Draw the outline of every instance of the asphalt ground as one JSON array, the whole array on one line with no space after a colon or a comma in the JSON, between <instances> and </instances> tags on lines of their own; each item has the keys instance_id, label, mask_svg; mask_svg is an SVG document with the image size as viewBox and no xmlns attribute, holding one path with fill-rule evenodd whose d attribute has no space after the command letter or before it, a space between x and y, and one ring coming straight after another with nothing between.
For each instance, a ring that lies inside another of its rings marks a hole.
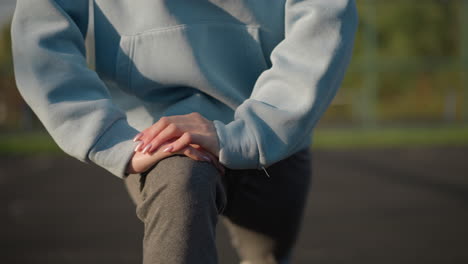
<instances>
[{"instance_id":1,"label":"asphalt ground","mask_svg":"<svg viewBox=\"0 0 468 264\"><path fill-rule=\"evenodd\" d=\"M314 263L329 264L335 263L384 264L468 263L468 147L452 147L448 148L425 148L374 150L315 151L313 161L314 175L302 229L294 255L293 263L304 264ZM122 181L99 168L62 156L4 156L0 156L0 263L5 264L57 264L109 263L118 264L141 263L141 242L143 227L135 215L135 209L127 194ZM218 243L220 263L237 263L237 259L221 224L218 233Z\"/></svg>"}]
</instances>

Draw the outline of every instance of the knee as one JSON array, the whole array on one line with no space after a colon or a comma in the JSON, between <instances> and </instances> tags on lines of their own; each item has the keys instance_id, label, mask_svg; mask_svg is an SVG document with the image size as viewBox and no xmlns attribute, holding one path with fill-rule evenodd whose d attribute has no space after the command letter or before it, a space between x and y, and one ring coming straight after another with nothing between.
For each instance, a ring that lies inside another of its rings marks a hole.
<instances>
[{"instance_id":1,"label":"knee","mask_svg":"<svg viewBox=\"0 0 468 264\"><path fill-rule=\"evenodd\" d=\"M178 206L197 206L206 204L216 198L218 185L220 180L218 172L213 165L207 162L196 161L184 156L172 156L161 161L147 174L142 187L142 199L149 202L153 201L159 204L170 204Z\"/></svg>"},{"instance_id":2,"label":"knee","mask_svg":"<svg viewBox=\"0 0 468 264\"><path fill-rule=\"evenodd\" d=\"M164 160L159 164L159 168L157 168L159 176L154 179L154 180L163 182L166 186L167 190L178 195L196 195L206 194L215 187L217 180L218 174L215 168L209 162L204 162L196 161L184 156L175 156Z\"/></svg>"}]
</instances>

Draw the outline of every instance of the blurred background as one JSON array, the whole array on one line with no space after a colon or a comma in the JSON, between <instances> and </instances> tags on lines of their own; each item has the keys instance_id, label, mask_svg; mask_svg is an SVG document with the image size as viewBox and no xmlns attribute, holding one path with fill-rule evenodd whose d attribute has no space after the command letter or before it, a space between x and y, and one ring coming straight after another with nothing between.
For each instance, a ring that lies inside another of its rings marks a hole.
<instances>
[{"instance_id":1,"label":"blurred background","mask_svg":"<svg viewBox=\"0 0 468 264\"><path fill-rule=\"evenodd\" d=\"M357 0L360 22L353 59L342 87L314 133L314 172L312 189L306 211L303 228L294 257L295 263L468 263L468 75L468 0L435 0L411 1ZM134 209L121 182L99 168L66 157L52 141L17 91L13 75L9 27L16 0L0 0L0 263L139 263L142 227L134 215ZM228 242L224 229L220 228L219 251L221 263L236 263L237 259ZM109 224L109 218L118 219Z\"/></svg>"}]
</instances>

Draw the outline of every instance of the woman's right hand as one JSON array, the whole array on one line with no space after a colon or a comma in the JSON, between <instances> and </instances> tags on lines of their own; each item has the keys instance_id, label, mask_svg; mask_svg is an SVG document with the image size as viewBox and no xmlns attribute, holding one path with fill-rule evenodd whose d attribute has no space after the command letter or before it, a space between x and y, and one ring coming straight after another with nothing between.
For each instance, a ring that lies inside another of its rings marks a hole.
<instances>
[{"instance_id":1,"label":"woman's right hand","mask_svg":"<svg viewBox=\"0 0 468 264\"><path fill-rule=\"evenodd\" d=\"M129 162L127 166L126 173L130 174L141 173L151 168L155 164L161 160L167 157L172 156L176 154L182 154L194 160L205 162L211 162L223 175L224 171L224 167L221 165L216 157L198 145L192 144L187 146L179 151L175 152L163 152L166 146L173 142L167 142L162 144L159 148L150 154L150 153L135 152L133 156Z\"/></svg>"}]
</instances>

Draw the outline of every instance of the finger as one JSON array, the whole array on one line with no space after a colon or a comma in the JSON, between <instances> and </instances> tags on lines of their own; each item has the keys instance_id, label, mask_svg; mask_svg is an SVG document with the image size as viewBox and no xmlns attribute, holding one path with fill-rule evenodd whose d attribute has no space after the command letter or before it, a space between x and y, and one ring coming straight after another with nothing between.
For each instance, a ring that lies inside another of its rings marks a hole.
<instances>
[{"instance_id":1,"label":"finger","mask_svg":"<svg viewBox=\"0 0 468 264\"><path fill-rule=\"evenodd\" d=\"M144 147L152 140L162 131L168 126L172 123L171 117L161 117L158 121L151 126L144 130L138 135L138 140L142 141L144 143L143 146Z\"/></svg>"},{"instance_id":2,"label":"finger","mask_svg":"<svg viewBox=\"0 0 468 264\"><path fill-rule=\"evenodd\" d=\"M141 132L139 133L133 138L133 142L141 141L140 140L141 138L144 134Z\"/></svg>"},{"instance_id":3,"label":"finger","mask_svg":"<svg viewBox=\"0 0 468 264\"><path fill-rule=\"evenodd\" d=\"M178 129L178 131L172 135L175 137L179 136L179 138L175 140L173 144L172 144L163 150L166 152L175 152L180 150L184 148L189 145L192 145L193 147L198 149L202 149L201 145L205 144L205 139L203 136L187 131L183 128L184 129ZM162 138L159 142L163 142ZM161 132L161 137L164 132ZM153 141L151 143L154 145Z\"/></svg>"},{"instance_id":4,"label":"finger","mask_svg":"<svg viewBox=\"0 0 468 264\"><path fill-rule=\"evenodd\" d=\"M142 146L144 143L140 141L137 145L134 150L134 152L139 152L140 151Z\"/></svg>"},{"instance_id":5,"label":"finger","mask_svg":"<svg viewBox=\"0 0 468 264\"><path fill-rule=\"evenodd\" d=\"M181 137L180 137L167 147L162 151L164 152L176 152L188 146L192 143L192 137L190 133L188 132L184 132L186 133L183 133Z\"/></svg>"},{"instance_id":6,"label":"finger","mask_svg":"<svg viewBox=\"0 0 468 264\"><path fill-rule=\"evenodd\" d=\"M198 149L201 151L209 157L210 161L221 174L224 175L225 171L225 169L219 161L217 157L208 151L202 148Z\"/></svg>"},{"instance_id":7,"label":"finger","mask_svg":"<svg viewBox=\"0 0 468 264\"><path fill-rule=\"evenodd\" d=\"M205 149L201 146L197 144L191 144L189 145L193 147L196 149L201 151L209 156L214 165L216 165L217 168L224 173L225 169L225 167L219 162L219 158L217 156Z\"/></svg>"},{"instance_id":8,"label":"finger","mask_svg":"<svg viewBox=\"0 0 468 264\"><path fill-rule=\"evenodd\" d=\"M201 149L202 147L200 145L191 143L190 146L191 146L196 149Z\"/></svg>"},{"instance_id":9,"label":"finger","mask_svg":"<svg viewBox=\"0 0 468 264\"><path fill-rule=\"evenodd\" d=\"M191 131L193 130L198 131L202 131L206 130L206 123L210 121L208 121L198 113L190 113L192 114L180 115L168 116L162 117L154 124L150 127L143 131L144 135L140 138L148 145L148 139L151 140L156 137L171 124L174 124L178 126L184 125L182 126L186 129L183 131Z\"/></svg>"},{"instance_id":10,"label":"finger","mask_svg":"<svg viewBox=\"0 0 468 264\"><path fill-rule=\"evenodd\" d=\"M188 157L198 161L205 161L210 162L210 161L209 157L202 152L192 147L189 146L180 151L180 152Z\"/></svg>"},{"instance_id":11,"label":"finger","mask_svg":"<svg viewBox=\"0 0 468 264\"><path fill-rule=\"evenodd\" d=\"M144 148L140 147L142 153L145 154L153 155L153 154L158 152L166 156L170 156L171 153L164 153L163 151L159 151L166 148L175 141L175 139L171 139L163 143L157 148L152 148L152 144L151 143L149 144ZM154 149L150 152L150 148ZM143 142L140 142L140 144L143 144ZM169 154L170 155L165 155L165 154ZM139 147L138 145L137 148Z\"/></svg>"},{"instance_id":12,"label":"finger","mask_svg":"<svg viewBox=\"0 0 468 264\"><path fill-rule=\"evenodd\" d=\"M148 148L148 152L151 153L155 150L159 148L162 144L174 138L178 138L183 134L175 124L170 124L154 138L150 141L146 147Z\"/></svg>"}]
</instances>

